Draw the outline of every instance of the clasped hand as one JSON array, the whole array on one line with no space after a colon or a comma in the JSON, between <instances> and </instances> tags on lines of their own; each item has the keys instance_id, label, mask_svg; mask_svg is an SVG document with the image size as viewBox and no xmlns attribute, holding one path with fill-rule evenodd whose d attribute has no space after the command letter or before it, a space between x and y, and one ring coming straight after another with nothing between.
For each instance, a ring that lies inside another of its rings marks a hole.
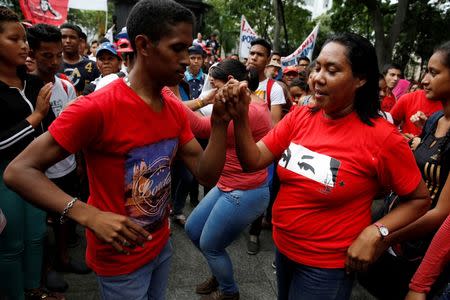
<instances>
[{"instance_id":1,"label":"clasped hand","mask_svg":"<svg viewBox=\"0 0 450 300\"><path fill-rule=\"evenodd\" d=\"M234 120L238 120L246 116L248 112L248 107L251 100L251 93L247 85L247 81L240 82L234 79L230 79L225 85L218 90L215 96L213 111L213 118L216 120L220 120L224 122L228 122L232 119Z\"/></svg>"}]
</instances>

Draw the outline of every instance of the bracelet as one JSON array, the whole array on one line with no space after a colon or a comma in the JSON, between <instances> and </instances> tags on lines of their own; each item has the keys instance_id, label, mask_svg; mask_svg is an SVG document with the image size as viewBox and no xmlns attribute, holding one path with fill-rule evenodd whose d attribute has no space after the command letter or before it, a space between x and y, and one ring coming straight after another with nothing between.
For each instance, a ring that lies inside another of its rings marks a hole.
<instances>
[{"instance_id":1,"label":"bracelet","mask_svg":"<svg viewBox=\"0 0 450 300\"><path fill-rule=\"evenodd\" d=\"M60 224L64 224L66 220L66 216L68 212L73 206L76 201L79 200L77 197L74 197L66 206L62 212L60 218Z\"/></svg>"},{"instance_id":2,"label":"bracelet","mask_svg":"<svg viewBox=\"0 0 450 300\"><path fill-rule=\"evenodd\" d=\"M198 109L199 109L203 107L203 102L201 98L200 99L196 99L197 110Z\"/></svg>"}]
</instances>

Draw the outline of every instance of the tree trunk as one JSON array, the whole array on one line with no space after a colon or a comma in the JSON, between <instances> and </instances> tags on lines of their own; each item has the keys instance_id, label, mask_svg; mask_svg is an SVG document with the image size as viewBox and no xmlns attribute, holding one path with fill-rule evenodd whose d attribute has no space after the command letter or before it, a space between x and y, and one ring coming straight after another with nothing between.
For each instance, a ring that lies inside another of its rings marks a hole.
<instances>
[{"instance_id":1,"label":"tree trunk","mask_svg":"<svg viewBox=\"0 0 450 300\"><path fill-rule=\"evenodd\" d=\"M280 9L279 5L278 0L272 0L273 8L276 16L276 20L274 28L274 33L273 50L277 52L281 51L280 50L280 40L281 24L282 18Z\"/></svg>"},{"instance_id":2,"label":"tree trunk","mask_svg":"<svg viewBox=\"0 0 450 300\"><path fill-rule=\"evenodd\" d=\"M372 21L375 32L375 46L378 59L378 63L380 71L384 64L392 62L392 57L394 46L397 41L407 14L408 4L409 0L399 0L397 6L395 18L390 30L385 30L389 33L386 37L383 21L383 17L380 6L382 2L375 0L365 0L363 1L367 8Z\"/></svg>"}]
</instances>

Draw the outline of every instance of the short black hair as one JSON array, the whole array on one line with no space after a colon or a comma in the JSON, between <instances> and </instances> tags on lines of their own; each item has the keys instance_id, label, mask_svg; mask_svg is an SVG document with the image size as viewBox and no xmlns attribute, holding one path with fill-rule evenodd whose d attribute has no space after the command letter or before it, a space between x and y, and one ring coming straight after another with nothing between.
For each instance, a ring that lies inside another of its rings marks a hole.
<instances>
[{"instance_id":1,"label":"short black hair","mask_svg":"<svg viewBox=\"0 0 450 300\"><path fill-rule=\"evenodd\" d=\"M271 54L271 56L276 55L280 56L281 58L281 54L279 52L275 51L274 50Z\"/></svg>"},{"instance_id":2,"label":"short black hair","mask_svg":"<svg viewBox=\"0 0 450 300\"><path fill-rule=\"evenodd\" d=\"M77 25L69 23L65 23L59 26L60 29L69 29L74 30L77 34L79 38L81 38L83 33L81 28Z\"/></svg>"},{"instance_id":3,"label":"short black hair","mask_svg":"<svg viewBox=\"0 0 450 300\"><path fill-rule=\"evenodd\" d=\"M265 39L261 38L257 38L251 42L250 45L252 46L256 45L260 45L266 48L267 57L269 57L271 54L272 47L270 43L270 42Z\"/></svg>"},{"instance_id":4,"label":"short black hair","mask_svg":"<svg viewBox=\"0 0 450 300\"><path fill-rule=\"evenodd\" d=\"M388 63L383 66L382 73L384 75L386 75L390 69L396 69L401 71L402 73L402 70L399 64L395 63Z\"/></svg>"},{"instance_id":5,"label":"short black hair","mask_svg":"<svg viewBox=\"0 0 450 300\"><path fill-rule=\"evenodd\" d=\"M293 79L289 86L289 88L293 87L297 87L296 86L307 92L309 91L309 87L306 81L299 78L294 78L296 79Z\"/></svg>"},{"instance_id":6,"label":"short black hair","mask_svg":"<svg viewBox=\"0 0 450 300\"><path fill-rule=\"evenodd\" d=\"M247 70L246 66L241 62L237 60L233 59L225 59L216 65L211 67L209 73L212 78L221 80L227 83L228 79L228 75L232 75L236 80L241 81L245 80L248 82L248 86L251 91L255 91L259 85L259 81L258 72L254 69Z\"/></svg>"},{"instance_id":7,"label":"short black hair","mask_svg":"<svg viewBox=\"0 0 450 300\"><path fill-rule=\"evenodd\" d=\"M80 37L80 38L86 42L87 42L87 36L82 30Z\"/></svg>"},{"instance_id":8,"label":"short black hair","mask_svg":"<svg viewBox=\"0 0 450 300\"><path fill-rule=\"evenodd\" d=\"M36 50L40 48L41 42L61 42L62 38L61 32L56 26L45 24L37 24L27 29L27 39L31 50Z\"/></svg>"},{"instance_id":9,"label":"short black hair","mask_svg":"<svg viewBox=\"0 0 450 300\"><path fill-rule=\"evenodd\" d=\"M19 18L17 14L6 6L0 6L0 32L3 32L3 23L8 22L19 22Z\"/></svg>"},{"instance_id":10,"label":"short black hair","mask_svg":"<svg viewBox=\"0 0 450 300\"><path fill-rule=\"evenodd\" d=\"M306 56L302 56L298 58L297 62L300 62L302 60L308 61L308 63L310 63L310 59Z\"/></svg>"},{"instance_id":11,"label":"short black hair","mask_svg":"<svg viewBox=\"0 0 450 300\"><path fill-rule=\"evenodd\" d=\"M162 37L169 34L171 30L171 27L183 22L195 25L195 18L192 12L180 4L172 0L141 0L132 9L128 17L126 27L130 42L133 49L136 50L135 39L138 35L146 35L153 43L157 43Z\"/></svg>"},{"instance_id":12,"label":"short black hair","mask_svg":"<svg viewBox=\"0 0 450 300\"><path fill-rule=\"evenodd\" d=\"M358 116L362 122L369 125L373 125L372 119L380 117L379 112L380 108L378 79L379 75L378 61L375 48L368 39L354 33L342 33L331 36L324 44L323 47L329 43L338 43L346 48L345 54L351 66L353 76L367 80L364 84L355 91L354 108Z\"/></svg>"}]
</instances>

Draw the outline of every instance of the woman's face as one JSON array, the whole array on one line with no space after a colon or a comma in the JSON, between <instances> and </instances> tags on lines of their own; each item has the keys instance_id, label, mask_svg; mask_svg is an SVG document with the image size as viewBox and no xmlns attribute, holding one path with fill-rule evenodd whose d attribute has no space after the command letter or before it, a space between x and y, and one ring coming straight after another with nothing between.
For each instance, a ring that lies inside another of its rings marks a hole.
<instances>
[{"instance_id":1,"label":"woman's face","mask_svg":"<svg viewBox=\"0 0 450 300\"><path fill-rule=\"evenodd\" d=\"M427 72L422 81L422 82L427 98L437 100L443 99L450 100L450 68L444 64L444 56L442 52L435 52L430 59L428 63Z\"/></svg>"},{"instance_id":2,"label":"woman's face","mask_svg":"<svg viewBox=\"0 0 450 300\"><path fill-rule=\"evenodd\" d=\"M211 76L210 79L210 83L213 88L217 88L218 89L225 85L226 81L225 83L224 81L219 79L215 79L215 78Z\"/></svg>"},{"instance_id":3,"label":"woman's face","mask_svg":"<svg viewBox=\"0 0 450 300\"><path fill-rule=\"evenodd\" d=\"M293 102L297 103L301 100L299 99L306 94L304 90L303 90L298 86L293 86L289 88L289 91Z\"/></svg>"},{"instance_id":4,"label":"woman's face","mask_svg":"<svg viewBox=\"0 0 450 300\"><path fill-rule=\"evenodd\" d=\"M17 66L24 65L28 56L29 49L27 43L25 29L20 23L16 22L5 22L0 25L3 30L0 34L0 60L9 65Z\"/></svg>"},{"instance_id":5,"label":"woman's face","mask_svg":"<svg viewBox=\"0 0 450 300\"><path fill-rule=\"evenodd\" d=\"M345 46L335 42L330 42L324 46L319 55L316 62L315 71L312 76L312 90L317 104L324 110L326 114L338 114L353 106L356 90L364 84L365 80L353 76L351 66L347 56L347 50Z\"/></svg>"}]
</instances>

